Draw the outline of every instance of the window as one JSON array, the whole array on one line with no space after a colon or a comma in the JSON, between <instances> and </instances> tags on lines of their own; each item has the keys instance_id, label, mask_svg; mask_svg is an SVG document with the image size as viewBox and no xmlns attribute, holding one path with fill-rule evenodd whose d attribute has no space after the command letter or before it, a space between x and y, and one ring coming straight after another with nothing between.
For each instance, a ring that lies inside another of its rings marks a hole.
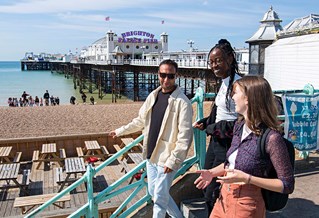
<instances>
[{"instance_id":1,"label":"window","mask_svg":"<svg viewBox=\"0 0 319 218\"><path fill-rule=\"evenodd\" d=\"M139 46L137 44L136 49L139 49Z\"/></svg>"},{"instance_id":2,"label":"window","mask_svg":"<svg viewBox=\"0 0 319 218\"><path fill-rule=\"evenodd\" d=\"M250 62L253 64L258 64L259 48L259 46L257 45L251 45L250 52L251 53Z\"/></svg>"},{"instance_id":3,"label":"window","mask_svg":"<svg viewBox=\"0 0 319 218\"><path fill-rule=\"evenodd\" d=\"M126 45L126 49L129 49L131 47L128 45Z\"/></svg>"}]
</instances>

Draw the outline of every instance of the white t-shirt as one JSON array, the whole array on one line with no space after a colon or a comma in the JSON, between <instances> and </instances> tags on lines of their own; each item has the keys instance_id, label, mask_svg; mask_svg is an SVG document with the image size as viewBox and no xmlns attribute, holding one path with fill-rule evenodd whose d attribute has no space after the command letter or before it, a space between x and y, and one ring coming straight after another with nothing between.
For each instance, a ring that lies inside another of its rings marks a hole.
<instances>
[{"instance_id":1,"label":"white t-shirt","mask_svg":"<svg viewBox=\"0 0 319 218\"><path fill-rule=\"evenodd\" d=\"M229 84L230 77L228 77L222 80L222 84L218 93L215 100L215 104L219 107L217 109L216 122L223 120L231 121L237 119L237 114L235 111L235 106L234 102L229 95L230 104L230 110L229 112L226 106L226 95ZM239 75L235 74L234 81L235 81L241 78ZM228 94L230 95L231 93Z\"/></svg>"}]
</instances>

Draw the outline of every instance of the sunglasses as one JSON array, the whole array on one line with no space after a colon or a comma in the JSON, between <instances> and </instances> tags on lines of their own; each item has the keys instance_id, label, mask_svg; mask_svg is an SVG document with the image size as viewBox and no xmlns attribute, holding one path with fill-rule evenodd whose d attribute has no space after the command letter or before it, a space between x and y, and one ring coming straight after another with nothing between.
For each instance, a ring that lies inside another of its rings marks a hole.
<instances>
[{"instance_id":1,"label":"sunglasses","mask_svg":"<svg viewBox=\"0 0 319 218\"><path fill-rule=\"evenodd\" d=\"M170 73L159 73L159 76L163 79L165 79L167 77L169 79L174 79L176 74Z\"/></svg>"}]
</instances>

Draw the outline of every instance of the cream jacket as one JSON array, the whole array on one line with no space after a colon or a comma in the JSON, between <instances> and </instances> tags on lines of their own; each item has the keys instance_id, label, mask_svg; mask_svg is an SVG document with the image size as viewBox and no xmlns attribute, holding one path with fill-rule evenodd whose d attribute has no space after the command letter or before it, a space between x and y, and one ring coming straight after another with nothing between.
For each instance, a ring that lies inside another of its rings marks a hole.
<instances>
[{"instance_id":1,"label":"cream jacket","mask_svg":"<svg viewBox=\"0 0 319 218\"><path fill-rule=\"evenodd\" d=\"M192 120L192 115L193 113L191 104L188 98L184 95L178 86L168 99L168 105L165 112L155 148L151 156L150 161L163 167L166 166L171 169L176 171L185 159L189 148L192 142L193 135ZM119 136L130 134L135 132L142 131L144 136L143 145L143 157L146 158L148 137L152 108L155 102L158 92L162 89L159 87L152 92L151 92L140 109L138 117L134 118L130 123L115 130L116 135Z\"/></svg>"}]
</instances>

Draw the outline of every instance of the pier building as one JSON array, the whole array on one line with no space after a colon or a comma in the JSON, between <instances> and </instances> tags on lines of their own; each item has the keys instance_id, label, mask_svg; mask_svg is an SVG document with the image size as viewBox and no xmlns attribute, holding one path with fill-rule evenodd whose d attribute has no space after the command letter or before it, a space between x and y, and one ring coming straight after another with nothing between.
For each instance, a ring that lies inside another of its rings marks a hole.
<instances>
[{"instance_id":1,"label":"pier building","mask_svg":"<svg viewBox=\"0 0 319 218\"><path fill-rule=\"evenodd\" d=\"M270 83L273 89L281 90L290 89L301 89L305 84L310 83L315 85L319 83L319 74L317 73L319 68L319 22L319 15L315 14L310 14L310 15L300 18L295 19L288 24L280 31L276 33L277 40L265 50L265 67L264 76Z\"/></svg>"}]
</instances>

